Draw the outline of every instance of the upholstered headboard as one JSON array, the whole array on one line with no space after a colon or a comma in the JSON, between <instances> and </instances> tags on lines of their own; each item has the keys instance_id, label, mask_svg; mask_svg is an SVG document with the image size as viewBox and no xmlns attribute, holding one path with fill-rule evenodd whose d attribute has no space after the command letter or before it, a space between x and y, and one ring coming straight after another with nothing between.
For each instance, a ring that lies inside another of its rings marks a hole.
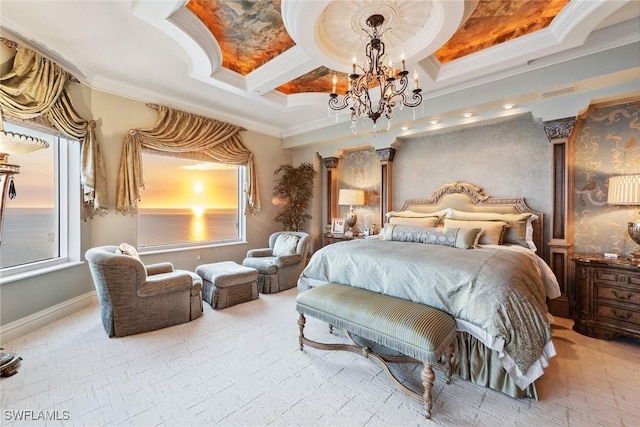
<instances>
[{"instance_id":1,"label":"upholstered headboard","mask_svg":"<svg viewBox=\"0 0 640 427\"><path fill-rule=\"evenodd\" d=\"M405 201L402 210L426 213L435 212L443 209L450 208L460 211L473 212L482 212L507 213L515 214L520 213L533 213L539 218L532 222L533 232L532 239L536 246L538 255L543 258L544 241L543 234L543 213L535 211L527 206L523 198L493 198L484 194L482 188L472 184L458 181L438 187L429 198L409 200Z\"/></svg>"}]
</instances>

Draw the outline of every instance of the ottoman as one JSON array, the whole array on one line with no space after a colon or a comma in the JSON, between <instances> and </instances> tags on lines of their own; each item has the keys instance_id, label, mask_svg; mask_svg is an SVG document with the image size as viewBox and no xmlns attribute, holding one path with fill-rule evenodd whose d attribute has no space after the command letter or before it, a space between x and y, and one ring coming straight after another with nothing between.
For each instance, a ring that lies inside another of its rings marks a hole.
<instances>
[{"instance_id":1,"label":"ottoman","mask_svg":"<svg viewBox=\"0 0 640 427\"><path fill-rule=\"evenodd\" d=\"M220 262L200 265L196 269L195 273L203 279L202 294L202 298L207 302L215 309L222 309L237 304L257 299L259 295L257 281L258 274L256 269L239 265L232 261Z\"/></svg>"}]
</instances>

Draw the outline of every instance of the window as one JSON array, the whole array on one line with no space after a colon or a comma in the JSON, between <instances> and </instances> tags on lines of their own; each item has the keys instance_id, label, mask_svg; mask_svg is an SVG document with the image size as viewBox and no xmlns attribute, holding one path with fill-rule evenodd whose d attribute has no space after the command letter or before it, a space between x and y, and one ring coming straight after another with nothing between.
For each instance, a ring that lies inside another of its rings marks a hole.
<instances>
[{"instance_id":1,"label":"window","mask_svg":"<svg viewBox=\"0 0 640 427\"><path fill-rule=\"evenodd\" d=\"M79 158L80 145L54 134L27 128L6 121L3 125L5 130L28 135L45 140L50 144L48 148L22 154L11 154L7 163L20 165L20 171L14 178L17 196L12 200L7 197L2 224L0 265L3 277L67 262L70 258L79 259L79 255L72 256L70 248L79 246L80 199Z\"/></svg>"},{"instance_id":2,"label":"window","mask_svg":"<svg viewBox=\"0 0 640 427\"><path fill-rule=\"evenodd\" d=\"M138 248L142 250L186 247L234 242L244 239L244 221L241 201L245 171L245 167L155 154L142 153L145 188L141 194L138 219Z\"/></svg>"}]
</instances>

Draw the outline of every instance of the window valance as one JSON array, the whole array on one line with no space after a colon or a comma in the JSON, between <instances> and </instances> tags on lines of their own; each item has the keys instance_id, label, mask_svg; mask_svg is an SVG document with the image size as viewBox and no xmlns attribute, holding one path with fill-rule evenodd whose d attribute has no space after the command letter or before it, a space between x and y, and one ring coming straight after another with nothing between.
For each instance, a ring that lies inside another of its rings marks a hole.
<instances>
[{"instance_id":1,"label":"window valance","mask_svg":"<svg viewBox=\"0 0 640 427\"><path fill-rule=\"evenodd\" d=\"M64 135L81 141L81 182L83 189L84 218L92 216L107 213L107 203L105 166L95 134L95 122L85 120L77 114L68 93L67 83L72 76L56 64L31 49L19 47L15 55L12 68L8 73L0 77L0 105L3 114L27 120L42 116L54 127Z\"/></svg>"},{"instance_id":2,"label":"window valance","mask_svg":"<svg viewBox=\"0 0 640 427\"><path fill-rule=\"evenodd\" d=\"M148 104L149 106L158 110L158 120L152 129L131 129L125 136L117 185L116 210L122 213L137 213L137 204L140 199L140 189L144 188L143 171L141 155L144 148L173 153L202 153L215 162L247 166L246 198L246 214L257 214L261 208L255 163L253 153L243 144L240 133L244 129L227 123L158 105Z\"/></svg>"}]
</instances>

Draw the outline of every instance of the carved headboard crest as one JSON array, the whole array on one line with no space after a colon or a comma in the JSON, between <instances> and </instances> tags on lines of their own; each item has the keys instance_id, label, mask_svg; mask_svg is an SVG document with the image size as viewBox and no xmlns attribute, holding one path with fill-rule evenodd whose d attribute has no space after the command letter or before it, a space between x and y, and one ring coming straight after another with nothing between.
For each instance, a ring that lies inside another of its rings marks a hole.
<instances>
[{"instance_id":1,"label":"carved headboard crest","mask_svg":"<svg viewBox=\"0 0 640 427\"><path fill-rule=\"evenodd\" d=\"M427 199L428 203L437 203L441 197L447 194L458 193L463 193L469 196L470 199L475 203L485 201L488 197L483 192L482 188L466 182L456 181L456 182L444 185L435 190L432 196Z\"/></svg>"}]
</instances>

